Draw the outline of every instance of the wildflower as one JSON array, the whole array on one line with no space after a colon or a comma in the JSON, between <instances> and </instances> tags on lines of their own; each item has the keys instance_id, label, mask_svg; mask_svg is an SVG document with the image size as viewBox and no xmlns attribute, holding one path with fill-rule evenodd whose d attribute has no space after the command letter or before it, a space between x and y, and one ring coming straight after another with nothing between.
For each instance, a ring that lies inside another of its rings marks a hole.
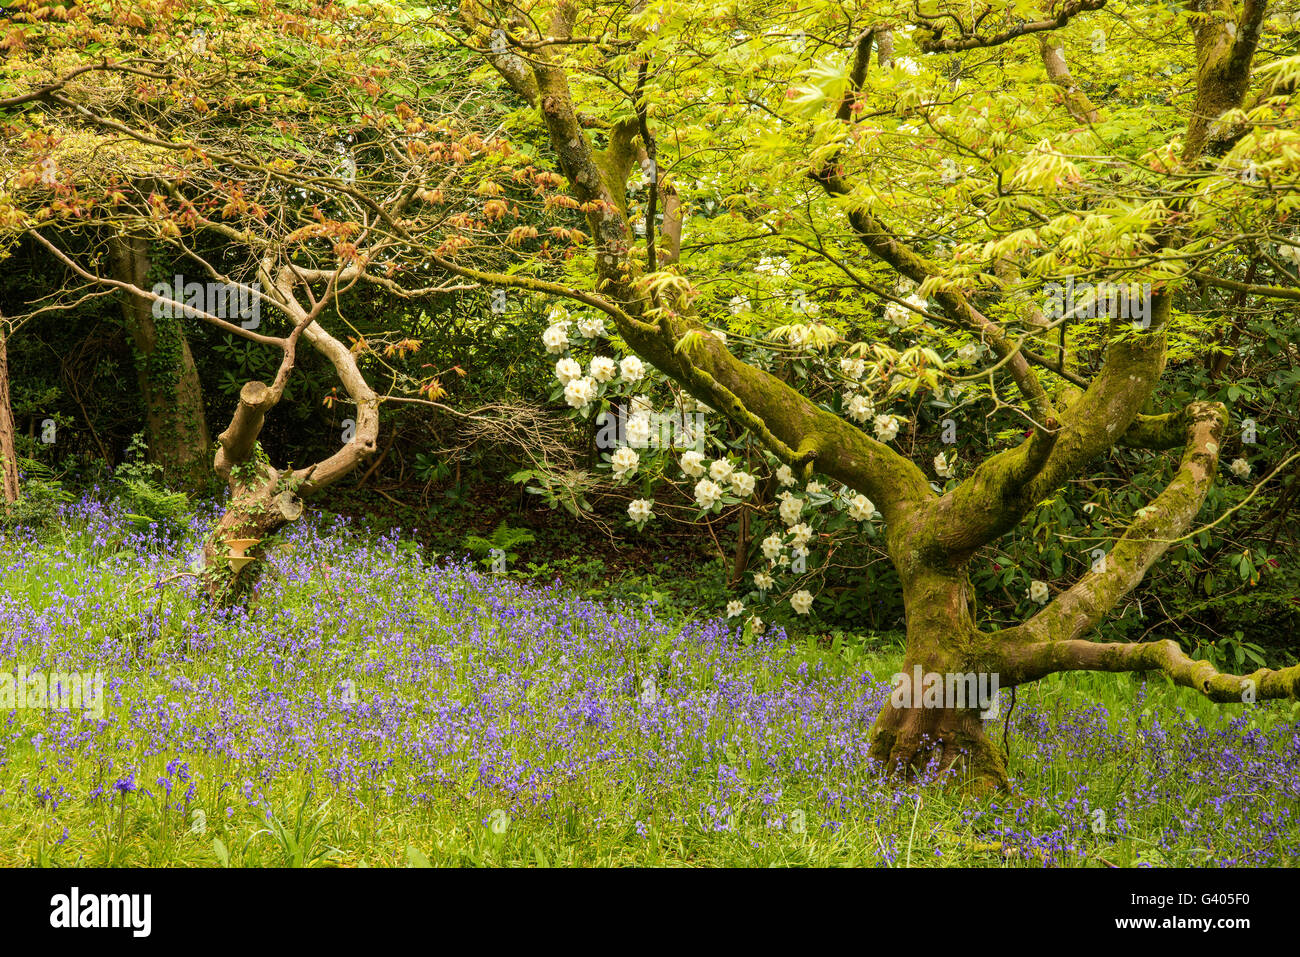
<instances>
[{"instance_id":1,"label":"wildflower","mask_svg":"<svg viewBox=\"0 0 1300 957\"><path fill-rule=\"evenodd\" d=\"M734 470L734 466L728 461L724 459L720 459L713 462L710 467L709 472L710 478L719 483L728 481Z\"/></svg>"},{"instance_id":2,"label":"wildflower","mask_svg":"<svg viewBox=\"0 0 1300 957\"><path fill-rule=\"evenodd\" d=\"M704 458L703 454L693 449L682 454L680 462L683 472L686 476L698 478L704 474L704 470L703 466Z\"/></svg>"},{"instance_id":3,"label":"wildflower","mask_svg":"<svg viewBox=\"0 0 1300 957\"><path fill-rule=\"evenodd\" d=\"M653 500L649 499L637 499L630 503L627 510L631 520L639 525L644 523L654 518L653 507Z\"/></svg>"},{"instance_id":4,"label":"wildflower","mask_svg":"<svg viewBox=\"0 0 1300 957\"><path fill-rule=\"evenodd\" d=\"M801 589L793 594L790 599L790 604L797 614L803 615L807 615L811 608L813 601L813 596L807 589Z\"/></svg>"},{"instance_id":5,"label":"wildflower","mask_svg":"<svg viewBox=\"0 0 1300 957\"><path fill-rule=\"evenodd\" d=\"M860 394L853 394L846 400L845 407L846 413L851 420L860 423L864 423L871 419L874 413L874 407L869 398Z\"/></svg>"},{"instance_id":6,"label":"wildflower","mask_svg":"<svg viewBox=\"0 0 1300 957\"><path fill-rule=\"evenodd\" d=\"M567 332L565 328L559 325L552 325L545 330L542 339L544 345L549 353L561 353L568 347L569 343Z\"/></svg>"},{"instance_id":7,"label":"wildflower","mask_svg":"<svg viewBox=\"0 0 1300 957\"><path fill-rule=\"evenodd\" d=\"M645 375L645 368L644 364L638 356L630 355L622 359L619 365L621 377L630 382L640 381Z\"/></svg>"},{"instance_id":8,"label":"wildflower","mask_svg":"<svg viewBox=\"0 0 1300 957\"><path fill-rule=\"evenodd\" d=\"M563 384L567 385L569 382L582 376L582 370L580 365L576 360L566 357L558 361L555 368L557 379Z\"/></svg>"},{"instance_id":9,"label":"wildflower","mask_svg":"<svg viewBox=\"0 0 1300 957\"><path fill-rule=\"evenodd\" d=\"M574 408L582 408L591 402L596 396L598 387L595 381L590 377L575 379L566 384L564 395L567 403Z\"/></svg>"},{"instance_id":10,"label":"wildflower","mask_svg":"<svg viewBox=\"0 0 1300 957\"><path fill-rule=\"evenodd\" d=\"M795 496L790 496L780 505L779 510L782 521L788 526L794 525L798 520L803 508L804 503L802 499Z\"/></svg>"},{"instance_id":11,"label":"wildflower","mask_svg":"<svg viewBox=\"0 0 1300 957\"><path fill-rule=\"evenodd\" d=\"M723 494L722 488L712 480L705 478L696 484L694 492L696 501L700 508L707 510L712 508L721 498Z\"/></svg>"},{"instance_id":12,"label":"wildflower","mask_svg":"<svg viewBox=\"0 0 1300 957\"><path fill-rule=\"evenodd\" d=\"M578 327L579 331L585 338L595 338L602 337L606 334L603 317L589 317L578 320Z\"/></svg>"},{"instance_id":13,"label":"wildflower","mask_svg":"<svg viewBox=\"0 0 1300 957\"><path fill-rule=\"evenodd\" d=\"M736 600L731 600L726 607L726 617L731 618L736 617L743 613L744 609L743 602Z\"/></svg>"},{"instance_id":14,"label":"wildflower","mask_svg":"<svg viewBox=\"0 0 1300 957\"><path fill-rule=\"evenodd\" d=\"M621 447L612 454L611 463L613 467L613 477L617 480L621 480L634 474L639 466L639 454L630 447Z\"/></svg>"},{"instance_id":15,"label":"wildflower","mask_svg":"<svg viewBox=\"0 0 1300 957\"><path fill-rule=\"evenodd\" d=\"M617 368L613 360L607 357L597 356L592 359L590 365L590 374L597 382L608 382L615 376Z\"/></svg>"},{"instance_id":16,"label":"wildflower","mask_svg":"<svg viewBox=\"0 0 1300 957\"><path fill-rule=\"evenodd\" d=\"M649 442L652 431L650 416L638 414L630 417L627 422L626 435L629 444L639 447L645 447Z\"/></svg>"},{"instance_id":17,"label":"wildflower","mask_svg":"<svg viewBox=\"0 0 1300 957\"><path fill-rule=\"evenodd\" d=\"M751 474L741 471L736 471L730 476L732 492L741 498L747 498L754 492L755 486L755 479Z\"/></svg>"},{"instance_id":18,"label":"wildflower","mask_svg":"<svg viewBox=\"0 0 1300 957\"><path fill-rule=\"evenodd\" d=\"M1243 458L1237 458L1231 463L1230 468L1231 472L1239 478L1245 479L1251 474L1251 465Z\"/></svg>"},{"instance_id":19,"label":"wildflower","mask_svg":"<svg viewBox=\"0 0 1300 957\"><path fill-rule=\"evenodd\" d=\"M899 423L897 417L889 415L877 415L874 421L874 428L877 439L882 442L892 441L897 436L899 429Z\"/></svg>"},{"instance_id":20,"label":"wildflower","mask_svg":"<svg viewBox=\"0 0 1300 957\"><path fill-rule=\"evenodd\" d=\"M936 473L940 478L950 479L954 477L954 471L952 466L948 461L945 453L941 452L935 456L933 464Z\"/></svg>"},{"instance_id":21,"label":"wildflower","mask_svg":"<svg viewBox=\"0 0 1300 957\"><path fill-rule=\"evenodd\" d=\"M849 514L852 519L859 521L865 521L870 519L874 513L874 505L866 496L859 493L850 501L849 508Z\"/></svg>"},{"instance_id":22,"label":"wildflower","mask_svg":"<svg viewBox=\"0 0 1300 957\"><path fill-rule=\"evenodd\" d=\"M1046 583L1038 580L1033 580L1028 591L1028 597L1033 601L1041 605L1046 604L1049 599L1050 595L1048 587Z\"/></svg>"}]
</instances>

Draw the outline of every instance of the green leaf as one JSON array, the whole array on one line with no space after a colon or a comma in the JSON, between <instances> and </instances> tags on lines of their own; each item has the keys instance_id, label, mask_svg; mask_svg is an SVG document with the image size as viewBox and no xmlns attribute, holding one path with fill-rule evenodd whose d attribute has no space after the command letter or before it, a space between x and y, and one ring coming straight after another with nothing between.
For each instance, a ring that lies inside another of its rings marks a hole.
<instances>
[{"instance_id":1,"label":"green leaf","mask_svg":"<svg viewBox=\"0 0 1300 957\"><path fill-rule=\"evenodd\" d=\"M415 868L432 868L432 864L426 855L413 845L408 845L405 852L406 858L408 863L408 867Z\"/></svg>"}]
</instances>

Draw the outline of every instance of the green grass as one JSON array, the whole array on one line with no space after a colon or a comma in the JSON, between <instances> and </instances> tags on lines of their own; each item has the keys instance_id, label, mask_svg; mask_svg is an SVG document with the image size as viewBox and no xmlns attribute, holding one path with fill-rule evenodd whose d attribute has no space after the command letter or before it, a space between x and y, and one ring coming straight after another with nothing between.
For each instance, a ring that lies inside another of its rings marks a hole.
<instances>
[{"instance_id":1,"label":"green grass","mask_svg":"<svg viewBox=\"0 0 1300 957\"><path fill-rule=\"evenodd\" d=\"M1013 792L979 800L941 783L922 786L880 779L860 759L870 721L851 718L867 688L901 668L902 650L888 639L841 638L829 647L810 640L743 647L732 639L689 640L678 622L655 622L639 611L607 612L552 591L547 598L488 576L436 572L461 603L449 610L431 599L431 568L406 546L371 547L346 536L302 537L280 556L248 620L216 618L179 586L147 588L184 563L163 550L144 558L100 530L59 544L24 544L0 565L0 625L15 632L0 642L0 671L22 663L54 669L102 668L120 682L104 728L75 743L71 718L47 710L0 712L0 866L1033 866L1199 865L1263 853L1269 863L1297 863L1295 735L1300 704L1219 707L1156 676L1061 675L1018 690L1008 729ZM689 700L704 722L676 733L644 731L635 702L610 691L607 723L593 727L561 717L580 694L612 689L626 675L664 674L664 697ZM482 726L466 733L478 757L446 757L447 778L433 788L401 735L446 724L435 706L483 711ZM327 702L342 675L357 675L363 701L386 702L387 686L376 675L421 682L426 702L404 710L395 729L368 741L348 735L378 725ZM584 766L569 778L549 771L546 800L521 800L475 769L484 760L551 768L572 757ZM187 762L194 795L169 802L155 780L178 758ZM517 636L558 619L556 601L576 623L574 644ZM206 727L233 737L231 753L206 753L192 745ZM431 645L445 648L451 665L423 672L410 655ZM363 767L338 784L324 770L343 748ZM1246 724L1223 737L1223 768L1203 737L1245 714ZM279 728L256 703L265 688L286 696ZM273 744L261 755L233 715L244 715ZM537 620L497 622L498 609L536 605ZM792 700L761 721L747 712L783 692ZM292 721L313 728L314 746L294 749ZM138 789L119 795L112 785L130 767ZM219 681L221 694L204 698L184 688ZM176 720L184 749L172 750L164 720ZM651 753L676 748L675 762L656 763ZM720 800L726 807L714 818L699 809ZM1099 832L1090 827L1099 808L1107 817ZM722 704L730 687L742 704ZM1205 753L1187 760L1195 739ZM988 728L1000 740L1002 719Z\"/></svg>"}]
</instances>

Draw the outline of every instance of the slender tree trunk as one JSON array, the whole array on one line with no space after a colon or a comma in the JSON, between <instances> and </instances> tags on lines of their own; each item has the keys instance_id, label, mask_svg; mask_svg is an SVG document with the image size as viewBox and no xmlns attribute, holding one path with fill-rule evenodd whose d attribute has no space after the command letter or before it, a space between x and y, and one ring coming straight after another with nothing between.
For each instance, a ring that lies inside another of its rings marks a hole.
<instances>
[{"instance_id":1,"label":"slender tree trunk","mask_svg":"<svg viewBox=\"0 0 1300 957\"><path fill-rule=\"evenodd\" d=\"M7 337L3 317L0 315L0 472L2 472L3 494L5 503L15 503L19 496L19 487L17 461L15 442L15 426L12 412L7 351Z\"/></svg>"},{"instance_id":2,"label":"slender tree trunk","mask_svg":"<svg viewBox=\"0 0 1300 957\"><path fill-rule=\"evenodd\" d=\"M195 363L179 317L155 317L152 302L137 296L127 296L123 308L126 327L137 352L137 375L146 410L146 434L150 460L162 466L166 479L199 488L210 481L211 440L206 421L202 391ZM115 279L148 289L149 258L148 241L139 235L112 238L110 248Z\"/></svg>"}]
</instances>

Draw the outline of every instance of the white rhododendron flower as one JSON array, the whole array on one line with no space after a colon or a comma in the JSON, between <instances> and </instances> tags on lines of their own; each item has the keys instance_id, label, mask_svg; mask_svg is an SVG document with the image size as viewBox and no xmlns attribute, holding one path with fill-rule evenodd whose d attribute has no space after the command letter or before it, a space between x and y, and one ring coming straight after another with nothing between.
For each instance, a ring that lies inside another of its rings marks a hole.
<instances>
[{"instance_id":1,"label":"white rhododendron flower","mask_svg":"<svg viewBox=\"0 0 1300 957\"><path fill-rule=\"evenodd\" d=\"M920 67L917 62L909 57L904 56L895 58L892 66L910 75L918 75Z\"/></svg>"},{"instance_id":2,"label":"white rhododendron flower","mask_svg":"<svg viewBox=\"0 0 1300 957\"><path fill-rule=\"evenodd\" d=\"M585 338L594 338L603 337L606 333L603 317L589 317L578 320L578 330Z\"/></svg>"},{"instance_id":3,"label":"white rhododendron flower","mask_svg":"<svg viewBox=\"0 0 1300 957\"><path fill-rule=\"evenodd\" d=\"M1296 267L1300 267L1300 246L1286 244L1288 245L1279 245L1277 252L1278 257L1290 263ZM1298 19L1293 15L1292 20L1293 28Z\"/></svg>"},{"instance_id":4,"label":"white rhododendron flower","mask_svg":"<svg viewBox=\"0 0 1300 957\"><path fill-rule=\"evenodd\" d=\"M727 341L727 335L723 330L717 329L709 329L711 334L725 345Z\"/></svg>"},{"instance_id":5,"label":"white rhododendron flower","mask_svg":"<svg viewBox=\"0 0 1300 957\"><path fill-rule=\"evenodd\" d=\"M571 381L582 376L582 368L576 360L566 357L558 361L555 368L557 378L563 384L567 384Z\"/></svg>"},{"instance_id":6,"label":"white rhododendron flower","mask_svg":"<svg viewBox=\"0 0 1300 957\"><path fill-rule=\"evenodd\" d=\"M792 537L793 544L797 547L803 547L809 542L813 534L812 528L807 523L799 523L788 528L788 532Z\"/></svg>"},{"instance_id":7,"label":"white rhododendron flower","mask_svg":"<svg viewBox=\"0 0 1300 957\"><path fill-rule=\"evenodd\" d=\"M776 472L776 476L779 483L784 486L794 485L796 481L793 471L788 465L781 465Z\"/></svg>"},{"instance_id":8,"label":"white rhododendron flower","mask_svg":"<svg viewBox=\"0 0 1300 957\"><path fill-rule=\"evenodd\" d=\"M903 326L924 319L913 310L926 310L928 301L923 297L913 294L905 299L905 305L897 303L889 303L885 311L885 319L896 326Z\"/></svg>"},{"instance_id":9,"label":"white rhododendron flower","mask_svg":"<svg viewBox=\"0 0 1300 957\"><path fill-rule=\"evenodd\" d=\"M779 511L782 520L787 527L796 524L802 511L804 503L802 499L795 496L790 496L783 501L780 506Z\"/></svg>"},{"instance_id":10,"label":"white rhododendron flower","mask_svg":"<svg viewBox=\"0 0 1300 957\"><path fill-rule=\"evenodd\" d=\"M734 466L728 461L724 459L720 459L713 462L709 469L709 476L716 482L725 482L729 480L734 470Z\"/></svg>"},{"instance_id":11,"label":"white rhododendron flower","mask_svg":"<svg viewBox=\"0 0 1300 957\"><path fill-rule=\"evenodd\" d=\"M860 394L855 394L846 399L845 408L846 413L851 420L860 423L864 423L870 420L874 414L874 407L869 398Z\"/></svg>"},{"instance_id":12,"label":"white rhododendron flower","mask_svg":"<svg viewBox=\"0 0 1300 957\"><path fill-rule=\"evenodd\" d=\"M761 545L762 552L766 558L770 561L776 560L781 554L784 548L784 544L779 534L773 533L764 539Z\"/></svg>"},{"instance_id":13,"label":"white rhododendron flower","mask_svg":"<svg viewBox=\"0 0 1300 957\"><path fill-rule=\"evenodd\" d=\"M742 295L738 295L731 298L729 305L730 312L734 315L738 315L748 310L750 306L750 302L747 296Z\"/></svg>"},{"instance_id":14,"label":"white rhododendron flower","mask_svg":"<svg viewBox=\"0 0 1300 957\"><path fill-rule=\"evenodd\" d=\"M976 343L972 342L964 345L957 351L957 357L960 362L971 362L977 358L982 351L982 347Z\"/></svg>"},{"instance_id":15,"label":"white rhododendron flower","mask_svg":"<svg viewBox=\"0 0 1300 957\"><path fill-rule=\"evenodd\" d=\"M1041 605L1046 604L1049 599L1050 595L1048 587L1045 582L1038 580L1033 580L1028 591L1028 595L1031 600Z\"/></svg>"},{"instance_id":16,"label":"white rhododendron flower","mask_svg":"<svg viewBox=\"0 0 1300 957\"><path fill-rule=\"evenodd\" d=\"M629 402L629 409L633 415L650 415L654 410L653 402L649 397L638 395L630 397Z\"/></svg>"},{"instance_id":17,"label":"white rhododendron flower","mask_svg":"<svg viewBox=\"0 0 1300 957\"><path fill-rule=\"evenodd\" d=\"M649 499L637 499L630 503L627 510L630 518L636 523L641 524L653 518L653 500Z\"/></svg>"},{"instance_id":18,"label":"white rhododendron flower","mask_svg":"<svg viewBox=\"0 0 1300 957\"><path fill-rule=\"evenodd\" d=\"M841 373L847 377L856 380L860 380L865 373L865 360L860 357L846 357L841 358L839 364Z\"/></svg>"},{"instance_id":19,"label":"white rhododendron flower","mask_svg":"<svg viewBox=\"0 0 1300 957\"><path fill-rule=\"evenodd\" d=\"M592 359L590 365L590 376L599 382L608 382L615 376L617 368L613 360L607 357L598 356Z\"/></svg>"},{"instance_id":20,"label":"white rhododendron flower","mask_svg":"<svg viewBox=\"0 0 1300 957\"><path fill-rule=\"evenodd\" d=\"M793 594L790 598L790 604L797 614L803 615L807 615L811 608L813 601L813 595L807 590L801 589Z\"/></svg>"},{"instance_id":21,"label":"white rhododendron flower","mask_svg":"<svg viewBox=\"0 0 1300 957\"><path fill-rule=\"evenodd\" d=\"M698 478L704 474L704 455L697 451L691 450L682 454L681 459L681 466L684 474L689 477Z\"/></svg>"},{"instance_id":22,"label":"white rhododendron flower","mask_svg":"<svg viewBox=\"0 0 1300 957\"><path fill-rule=\"evenodd\" d=\"M897 435L899 431L899 423L897 417L890 415L877 415L874 420L874 428L877 439L882 442L892 441Z\"/></svg>"},{"instance_id":23,"label":"white rhododendron flower","mask_svg":"<svg viewBox=\"0 0 1300 957\"><path fill-rule=\"evenodd\" d=\"M582 408L591 402L596 396L598 387L595 381L589 376L572 380L566 384L564 395L567 403L574 408Z\"/></svg>"},{"instance_id":24,"label":"white rhododendron flower","mask_svg":"<svg viewBox=\"0 0 1300 957\"><path fill-rule=\"evenodd\" d=\"M800 558L807 558L809 554L809 551L807 547L803 545L795 545L792 549L792 556L797 559Z\"/></svg>"},{"instance_id":25,"label":"white rhododendron flower","mask_svg":"<svg viewBox=\"0 0 1300 957\"><path fill-rule=\"evenodd\" d=\"M731 600L726 607L726 617L731 618L736 617L742 614L744 610L744 606L742 602L737 600Z\"/></svg>"},{"instance_id":26,"label":"white rhododendron flower","mask_svg":"<svg viewBox=\"0 0 1300 957\"><path fill-rule=\"evenodd\" d=\"M747 498L755 491L755 480L752 474L741 471L734 471L730 478L732 490L734 494L741 498Z\"/></svg>"},{"instance_id":27,"label":"white rhododendron flower","mask_svg":"<svg viewBox=\"0 0 1300 957\"><path fill-rule=\"evenodd\" d=\"M626 439L632 445L638 447L645 447L648 443L652 433L652 424L648 415L641 414L628 417L626 428Z\"/></svg>"},{"instance_id":28,"label":"white rhododendron flower","mask_svg":"<svg viewBox=\"0 0 1300 957\"><path fill-rule=\"evenodd\" d=\"M824 492L824 486L820 483L816 481L811 481L806 484L805 491L809 494L819 494Z\"/></svg>"},{"instance_id":29,"label":"white rhododendron flower","mask_svg":"<svg viewBox=\"0 0 1300 957\"><path fill-rule=\"evenodd\" d=\"M875 511L873 503L864 495L859 493L854 496L849 505L849 514L852 519L859 521L865 521L871 518Z\"/></svg>"},{"instance_id":30,"label":"white rhododendron flower","mask_svg":"<svg viewBox=\"0 0 1300 957\"><path fill-rule=\"evenodd\" d=\"M765 591L773 587L775 580L769 573L760 571L754 574L754 584L760 591Z\"/></svg>"},{"instance_id":31,"label":"white rhododendron flower","mask_svg":"<svg viewBox=\"0 0 1300 957\"><path fill-rule=\"evenodd\" d=\"M695 485L694 493L697 504L703 509L708 510L722 498L723 490L717 483L706 478L701 480Z\"/></svg>"},{"instance_id":32,"label":"white rhododendron flower","mask_svg":"<svg viewBox=\"0 0 1300 957\"><path fill-rule=\"evenodd\" d=\"M759 632L763 627L763 620L756 615L752 615L747 621L747 624L751 627L754 632Z\"/></svg>"},{"instance_id":33,"label":"white rhododendron flower","mask_svg":"<svg viewBox=\"0 0 1300 957\"><path fill-rule=\"evenodd\" d=\"M620 365L620 373L622 378L630 382L640 381L645 375L645 366L639 357L633 355L629 355L621 360Z\"/></svg>"},{"instance_id":34,"label":"white rhododendron flower","mask_svg":"<svg viewBox=\"0 0 1300 957\"><path fill-rule=\"evenodd\" d=\"M1251 465L1243 458L1237 458L1231 463L1230 468L1231 472L1239 478L1247 478L1251 472Z\"/></svg>"},{"instance_id":35,"label":"white rhododendron flower","mask_svg":"<svg viewBox=\"0 0 1300 957\"><path fill-rule=\"evenodd\" d=\"M546 329L543 334L542 341L548 352L554 354L563 352L568 347L569 343L567 332L565 328L559 325L552 325Z\"/></svg>"},{"instance_id":36,"label":"white rhododendron flower","mask_svg":"<svg viewBox=\"0 0 1300 957\"><path fill-rule=\"evenodd\" d=\"M639 455L634 449L627 447L621 447L612 454L611 463L613 467L613 476L616 480L620 480L635 473L639 464Z\"/></svg>"},{"instance_id":37,"label":"white rhododendron flower","mask_svg":"<svg viewBox=\"0 0 1300 957\"><path fill-rule=\"evenodd\" d=\"M935 471L938 476L942 478L950 479L954 477L954 472L952 464L948 462L945 452L940 452L935 457L933 462Z\"/></svg>"}]
</instances>

